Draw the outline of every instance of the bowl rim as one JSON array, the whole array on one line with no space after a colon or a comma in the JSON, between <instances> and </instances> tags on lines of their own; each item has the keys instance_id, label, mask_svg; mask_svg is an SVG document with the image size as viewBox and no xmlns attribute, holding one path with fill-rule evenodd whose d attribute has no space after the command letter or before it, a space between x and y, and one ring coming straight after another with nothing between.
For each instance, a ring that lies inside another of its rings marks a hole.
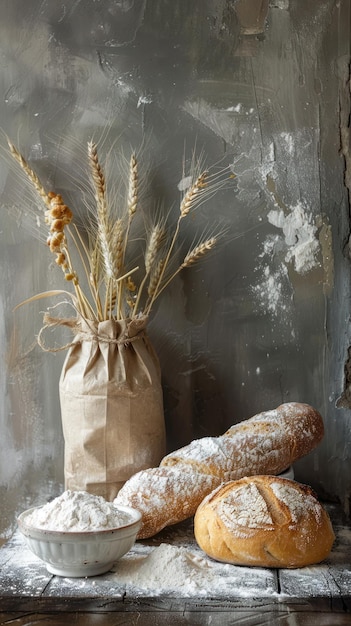
<instances>
[{"instance_id":1,"label":"bowl rim","mask_svg":"<svg viewBox=\"0 0 351 626\"><path fill-rule=\"evenodd\" d=\"M116 509L133 515L134 519L130 522L114 527L103 529L98 529L86 531L82 530L78 531L62 530L53 530L31 525L26 522L26 517L34 511L44 507L46 505L41 505L35 506L21 512L17 518L17 523L20 530L26 534L33 532L40 534L46 537L50 537L54 538L63 537L80 539L83 538L87 539L99 536L102 538L110 535L115 534L124 529L132 529L136 526L136 533L141 524L142 514L139 510L129 506L123 505L114 505Z\"/></svg>"}]
</instances>

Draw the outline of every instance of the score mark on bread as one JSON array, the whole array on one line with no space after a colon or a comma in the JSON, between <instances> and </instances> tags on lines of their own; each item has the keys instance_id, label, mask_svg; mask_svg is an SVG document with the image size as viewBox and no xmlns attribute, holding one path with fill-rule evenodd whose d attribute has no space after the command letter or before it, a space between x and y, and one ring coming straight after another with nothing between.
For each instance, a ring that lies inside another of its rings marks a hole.
<instances>
[{"instance_id":1,"label":"score mark on bread","mask_svg":"<svg viewBox=\"0 0 351 626\"><path fill-rule=\"evenodd\" d=\"M312 490L306 486L284 478L263 475L251 477L229 482L217 488L205 498L198 508L194 520L194 533L199 546L211 557L218 560L239 565L288 568L301 567L317 563L325 559L331 550L335 537L329 517Z\"/></svg>"}]
</instances>

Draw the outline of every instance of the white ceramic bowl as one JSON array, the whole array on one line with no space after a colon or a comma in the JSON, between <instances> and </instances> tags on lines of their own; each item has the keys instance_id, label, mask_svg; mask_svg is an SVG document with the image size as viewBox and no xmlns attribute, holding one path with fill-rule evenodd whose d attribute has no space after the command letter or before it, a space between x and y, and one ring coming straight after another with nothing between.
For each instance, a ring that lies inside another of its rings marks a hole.
<instances>
[{"instance_id":1,"label":"white ceramic bowl","mask_svg":"<svg viewBox=\"0 0 351 626\"><path fill-rule=\"evenodd\" d=\"M68 577L82 577L98 575L109 571L116 560L120 558L129 551L134 544L141 524L141 512L129 507L118 505L118 509L129 514L132 518L131 523L111 529L98 531L76 532L67 531L63 532L35 528L26 523L26 518L36 509L32 508L20 514L17 521L19 529L24 536L28 545L34 554L44 561L49 572L56 575Z\"/></svg>"}]
</instances>

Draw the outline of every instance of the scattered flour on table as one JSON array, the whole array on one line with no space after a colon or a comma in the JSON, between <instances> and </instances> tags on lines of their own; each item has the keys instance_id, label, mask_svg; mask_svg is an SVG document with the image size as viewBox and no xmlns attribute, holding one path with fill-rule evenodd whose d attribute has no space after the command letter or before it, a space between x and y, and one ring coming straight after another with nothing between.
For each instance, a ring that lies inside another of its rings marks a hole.
<instances>
[{"instance_id":1,"label":"scattered flour on table","mask_svg":"<svg viewBox=\"0 0 351 626\"><path fill-rule=\"evenodd\" d=\"M276 591L271 575L267 570L243 568L236 567L230 564L219 563L211 560L198 551L162 542L158 547L154 548L146 555L127 555L115 564L113 578L116 584L125 584L153 596L158 595L170 595L175 594L179 597L203 596L210 597L229 596L233 594L233 589L240 589L240 595L252 596L252 594L266 592L269 596ZM247 585L243 586L242 581L247 578Z\"/></svg>"},{"instance_id":2,"label":"scattered flour on table","mask_svg":"<svg viewBox=\"0 0 351 626\"><path fill-rule=\"evenodd\" d=\"M80 532L84 531L107 530L125 525L133 520L132 516L128 513L120 510L100 496L96 496L83 491L74 491L68 490L42 507L36 509L26 517L26 524L47 530Z\"/></svg>"}]
</instances>

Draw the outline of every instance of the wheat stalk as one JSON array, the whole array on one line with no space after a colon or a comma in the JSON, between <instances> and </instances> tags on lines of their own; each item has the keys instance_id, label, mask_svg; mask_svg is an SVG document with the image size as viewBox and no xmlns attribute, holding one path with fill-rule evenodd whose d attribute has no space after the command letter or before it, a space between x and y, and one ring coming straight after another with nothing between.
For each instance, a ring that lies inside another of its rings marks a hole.
<instances>
[{"instance_id":1,"label":"wheat stalk","mask_svg":"<svg viewBox=\"0 0 351 626\"><path fill-rule=\"evenodd\" d=\"M117 277L122 269L123 265L124 243L126 236L123 223L123 219L119 218L115 222L112 228L111 239L111 244L113 251L114 256L114 260L113 275Z\"/></svg>"},{"instance_id":2,"label":"wheat stalk","mask_svg":"<svg viewBox=\"0 0 351 626\"><path fill-rule=\"evenodd\" d=\"M193 208L195 204L198 200L203 191L207 189L208 184L207 183L208 172L205 171L200 174L184 196L180 206L180 219L184 218Z\"/></svg>"},{"instance_id":3,"label":"wheat stalk","mask_svg":"<svg viewBox=\"0 0 351 626\"><path fill-rule=\"evenodd\" d=\"M189 267L193 265L201 259L213 249L217 245L218 239L217 237L212 237L202 242L201 242L188 252L183 261L177 269L162 285L161 288L158 284L157 292L154 294L153 301L155 301L164 290L174 279L181 271L181 270Z\"/></svg>"},{"instance_id":4,"label":"wheat stalk","mask_svg":"<svg viewBox=\"0 0 351 626\"><path fill-rule=\"evenodd\" d=\"M182 264L180 266L179 271L184 268L186 268L194 264L200 260L204 256L213 249L217 242L217 237L212 237L200 243L191 250L189 252L185 257Z\"/></svg>"},{"instance_id":5,"label":"wheat stalk","mask_svg":"<svg viewBox=\"0 0 351 626\"><path fill-rule=\"evenodd\" d=\"M222 184L206 170L198 174L199 169L188 179L192 181L180 202L178 217L172 234L168 239L166 225L162 219L148 229L144 255L144 274L138 284L130 277L139 267L126 271L126 256L132 223L139 206L139 178L137 157L132 153L129 163L128 183L124 214L119 212L120 217L113 219L107 196L105 175L99 160L97 146L93 141L88 142L88 161L95 203L94 220L88 225L89 243L85 243L77 227L71 228L73 214L59 193L47 192L36 174L13 144L8 140L10 152L30 182L44 204L45 218L49 231L47 242L51 252L56 255L56 263L62 269L65 279L72 282L75 292L78 312L87 320L122 319L129 309L128 316L149 315L154 302L181 270L193 265L211 251L217 243L219 237L213 236L201 241L186 254L182 262L172 274L170 268L175 246L180 233L182 221ZM78 275L73 265L66 232L77 250L89 287L89 300L81 287ZM142 309L142 299L146 300Z\"/></svg>"},{"instance_id":6,"label":"wheat stalk","mask_svg":"<svg viewBox=\"0 0 351 626\"><path fill-rule=\"evenodd\" d=\"M138 197L138 166L136 156L134 153L131 156L129 166L129 176L128 199L128 213L131 218L135 213L137 209Z\"/></svg>"},{"instance_id":7,"label":"wheat stalk","mask_svg":"<svg viewBox=\"0 0 351 626\"><path fill-rule=\"evenodd\" d=\"M120 269L124 270L126 253L130 230L138 205L138 184L139 180L138 171L138 162L135 154L133 153L130 158L129 165L128 185L127 202L127 223L124 235L124 242L121 250L119 264L120 262ZM118 286L117 309L118 313L122 313L122 304L124 288L124 284L121 280Z\"/></svg>"},{"instance_id":8,"label":"wheat stalk","mask_svg":"<svg viewBox=\"0 0 351 626\"><path fill-rule=\"evenodd\" d=\"M110 223L109 214L105 191L105 179L98 157L96 145L92 142L88 142L88 155L96 203L96 213L98 233L102 256L105 267L105 271L107 279L116 278L114 274L114 252L112 246L112 228Z\"/></svg>"},{"instance_id":9,"label":"wheat stalk","mask_svg":"<svg viewBox=\"0 0 351 626\"><path fill-rule=\"evenodd\" d=\"M149 298L145 308L145 312L150 309L149 304L152 298L154 298L160 279L161 275L163 272L165 261L165 259L160 259L157 265L154 269L150 276L148 290L148 294Z\"/></svg>"},{"instance_id":10,"label":"wheat stalk","mask_svg":"<svg viewBox=\"0 0 351 626\"><path fill-rule=\"evenodd\" d=\"M152 229L149 237L145 253L145 274L140 284L136 300L134 306L134 316L137 312L146 282L156 263L157 259L166 237L165 227L158 222Z\"/></svg>"},{"instance_id":11,"label":"wheat stalk","mask_svg":"<svg viewBox=\"0 0 351 626\"><path fill-rule=\"evenodd\" d=\"M165 228L163 224L158 223L152 228L149 238L148 243L145 254L145 265L146 273L149 274L156 260L158 255L164 244L167 236Z\"/></svg>"},{"instance_id":12,"label":"wheat stalk","mask_svg":"<svg viewBox=\"0 0 351 626\"><path fill-rule=\"evenodd\" d=\"M206 190L207 186L206 180L208 175L207 171L203 172L197 177L184 196L180 204L179 210L179 214L174 233L158 279L158 282L150 299L145 311L148 316L155 300L163 290L162 281L171 258L174 247L179 234L181 222L193 209L199 201L203 192ZM169 279L164 286L169 285Z\"/></svg>"},{"instance_id":13,"label":"wheat stalk","mask_svg":"<svg viewBox=\"0 0 351 626\"><path fill-rule=\"evenodd\" d=\"M90 165L97 201L101 204L105 204L105 194L106 188L105 181L105 177L100 164L97 152L97 147L95 143L89 140L88 145L88 154Z\"/></svg>"},{"instance_id":14,"label":"wheat stalk","mask_svg":"<svg viewBox=\"0 0 351 626\"><path fill-rule=\"evenodd\" d=\"M39 195L47 207L51 206L50 205L50 201L47 194L38 177L35 173L30 167L27 162L14 145L9 139L7 139L8 147L9 145L10 152L13 157L17 162L25 173L27 177L31 182Z\"/></svg>"},{"instance_id":15,"label":"wheat stalk","mask_svg":"<svg viewBox=\"0 0 351 626\"><path fill-rule=\"evenodd\" d=\"M8 144L11 154L22 170L47 208L45 212L45 220L49 227L49 235L47 239L47 243L52 253L56 254L56 263L62 268L66 281L72 281L82 315L88 316L89 308L86 299L80 287L77 273L73 268L70 256L67 239L65 233L65 229L70 223L73 216L72 212L67 205L65 205L60 194L52 192L47 193L40 180L24 158L14 145L8 139Z\"/></svg>"},{"instance_id":16,"label":"wheat stalk","mask_svg":"<svg viewBox=\"0 0 351 626\"><path fill-rule=\"evenodd\" d=\"M74 225L74 228L78 241L77 241L75 236L70 229L68 229L79 255L93 299L96 310L95 312L87 301L87 305L96 321L103 321L103 316L101 302L99 294L97 279L99 271L97 258L98 252L98 246L95 245L92 251L89 251L76 225ZM84 255L81 253L83 249ZM88 262L89 268L87 265Z\"/></svg>"}]
</instances>

